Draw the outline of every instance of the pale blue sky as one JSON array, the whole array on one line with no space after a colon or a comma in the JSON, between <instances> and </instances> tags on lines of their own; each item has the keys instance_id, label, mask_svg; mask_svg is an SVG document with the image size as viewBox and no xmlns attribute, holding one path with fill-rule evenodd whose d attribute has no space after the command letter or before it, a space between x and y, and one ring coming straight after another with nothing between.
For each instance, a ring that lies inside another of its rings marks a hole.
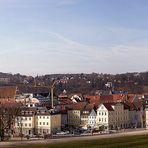
<instances>
[{"instance_id":1,"label":"pale blue sky","mask_svg":"<svg viewBox=\"0 0 148 148\"><path fill-rule=\"evenodd\" d=\"M0 67L0 71L25 74L30 75L39 75L53 73L81 73L79 72L88 73L94 72L103 73L118 73L140 71L148 71L148 0L0 0Z\"/></svg>"}]
</instances>

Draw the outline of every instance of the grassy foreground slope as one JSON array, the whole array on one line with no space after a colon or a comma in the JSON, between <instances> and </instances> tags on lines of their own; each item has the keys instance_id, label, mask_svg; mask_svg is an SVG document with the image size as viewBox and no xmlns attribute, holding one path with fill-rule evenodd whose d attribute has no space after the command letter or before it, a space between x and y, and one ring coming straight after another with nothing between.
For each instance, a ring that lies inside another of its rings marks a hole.
<instances>
[{"instance_id":1,"label":"grassy foreground slope","mask_svg":"<svg viewBox=\"0 0 148 148\"><path fill-rule=\"evenodd\" d=\"M148 135L144 135L140 136L130 136L115 138L100 139L96 140L79 141L66 142L53 144L37 145L22 146L14 147L17 148L148 148Z\"/></svg>"}]
</instances>

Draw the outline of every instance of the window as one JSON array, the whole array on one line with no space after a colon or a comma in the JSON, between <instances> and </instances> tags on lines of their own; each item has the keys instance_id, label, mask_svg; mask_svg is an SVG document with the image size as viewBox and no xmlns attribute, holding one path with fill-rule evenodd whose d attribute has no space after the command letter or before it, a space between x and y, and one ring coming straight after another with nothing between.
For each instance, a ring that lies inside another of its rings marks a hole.
<instances>
[{"instance_id":1,"label":"window","mask_svg":"<svg viewBox=\"0 0 148 148\"><path fill-rule=\"evenodd\" d=\"M27 120L27 117L25 117L25 120Z\"/></svg>"},{"instance_id":2,"label":"window","mask_svg":"<svg viewBox=\"0 0 148 148\"><path fill-rule=\"evenodd\" d=\"M40 118L41 120L41 115Z\"/></svg>"},{"instance_id":3,"label":"window","mask_svg":"<svg viewBox=\"0 0 148 148\"><path fill-rule=\"evenodd\" d=\"M43 125L45 125L45 122L43 122Z\"/></svg>"},{"instance_id":4,"label":"window","mask_svg":"<svg viewBox=\"0 0 148 148\"><path fill-rule=\"evenodd\" d=\"M29 124L29 127L31 127L31 124Z\"/></svg>"},{"instance_id":5,"label":"window","mask_svg":"<svg viewBox=\"0 0 148 148\"><path fill-rule=\"evenodd\" d=\"M48 119L49 119L48 115L47 118Z\"/></svg>"},{"instance_id":6,"label":"window","mask_svg":"<svg viewBox=\"0 0 148 148\"><path fill-rule=\"evenodd\" d=\"M41 123L40 121L40 125L43 125Z\"/></svg>"},{"instance_id":7,"label":"window","mask_svg":"<svg viewBox=\"0 0 148 148\"><path fill-rule=\"evenodd\" d=\"M45 119L45 116L43 116L43 119Z\"/></svg>"},{"instance_id":8,"label":"window","mask_svg":"<svg viewBox=\"0 0 148 148\"><path fill-rule=\"evenodd\" d=\"M48 126L48 121L47 124Z\"/></svg>"},{"instance_id":9,"label":"window","mask_svg":"<svg viewBox=\"0 0 148 148\"><path fill-rule=\"evenodd\" d=\"M27 127L27 124L25 122L25 127Z\"/></svg>"},{"instance_id":10,"label":"window","mask_svg":"<svg viewBox=\"0 0 148 148\"><path fill-rule=\"evenodd\" d=\"M28 119L31 120L31 118Z\"/></svg>"}]
</instances>

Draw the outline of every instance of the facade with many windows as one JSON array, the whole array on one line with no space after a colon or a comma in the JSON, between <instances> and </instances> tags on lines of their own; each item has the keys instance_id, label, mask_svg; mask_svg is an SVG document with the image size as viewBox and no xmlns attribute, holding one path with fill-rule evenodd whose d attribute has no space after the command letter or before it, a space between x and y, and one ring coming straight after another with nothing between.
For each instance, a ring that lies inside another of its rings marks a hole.
<instances>
[{"instance_id":1,"label":"facade with many windows","mask_svg":"<svg viewBox=\"0 0 148 148\"><path fill-rule=\"evenodd\" d=\"M80 126L80 110L75 110L77 109L73 110L68 110L67 114L68 112L68 125L73 126L75 127Z\"/></svg>"},{"instance_id":2,"label":"facade with many windows","mask_svg":"<svg viewBox=\"0 0 148 148\"><path fill-rule=\"evenodd\" d=\"M31 108L25 107L27 108L23 108L20 115L16 118L15 123L15 128L14 126L15 132L15 134L18 135L22 134L23 135L41 135L50 134L54 131L60 131L61 129L61 114L56 114L53 112L49 112L46 107L29 107Z\"/></svg>"},{"instance_id":3,"label":"facade with many windows","mask_svg":"<svg viewBox=\"0 0 148 148\"><path fill-rule=\"evenodd\" d=\"M14 127L15 131L16 136L17 135L22 135L20 134L27 135L32 135L34 133L35 129L34 126L35 128L35 121L34 123L35 119L35 109L33 108L23 108L20 114L15 120L15 129Z\"/></svg>"},{"instance_id":4,"label":"facade with many windows","mask_svg":"<svg viewBox=\"0 0 148 148\"><path fill-rule=\"evenodd\" d=\"M104 126L105 129L115 129L128 128L129 126L129 109L125 107L123 103L103 103L98 106L97 112L97 116L96 123L98 127Z\"/></svg>"},{"instance_id":5,"label":"facade with many windows","mask_svg":"<svg viewBox=\"0 0 148 148\"><path fill-rule=\"evenodd\" d=\"M86 129L90 126L89 123L93 124L95 121L94 122L95 118L92 113L94 109L94 104L86 104L86 105L82 111L81 112L81 127Z\"/></svg>"},{"instance_id":6,"label":"facade with many windows","mask_svg":"<svg viewBox=\"0 0 148 148\"><path fill-rule=\"evenodd\" d=\"M91 112L94 107L94 104L89 104L85 102L80 102L82 103L79 103L72 105L70 109L67 111L68 117L68 125L71 126L75 127L79 127L87 129L88 127L88 119Z\"/></svg>"},{"instance_id":7,"label":"facade with many windows","mask_svg":"<svg viewBox=\"0 0 148 148\"><path fill-rule=\"evenodd\" d=\"M86 105L86 103L82 102L81 103L77 103L72 105L73 106L70 106L67 112L68 121L68 125L71 126L75 127L79 127L81 123L81 112L84 108Z\"/></svg>"},{"instance_id":8,"label":"facade with many windows","mask_svg":"<svg viewBox=\"0 0 148 148\"><path fill-rule=\"evenodd\" d=\"M91 127L92 129L96 127L96 120L97 114L95 110L93 109L92 109L88 117L88 127Z\"/></svg>"},{"instance_id":9,"label":"facade with many windows","mask_svg":"<svg viewBox=\"0 0 148 148\"><path fill-rule=\"evenodd\" d=\"M38 134L42 135L45 134L50 134L51 132L51 126L50 128L51 122L51 116L49 112L46 108L38 108L36 112L35 119L35 133Z\"/></svg>"}]
</instances>

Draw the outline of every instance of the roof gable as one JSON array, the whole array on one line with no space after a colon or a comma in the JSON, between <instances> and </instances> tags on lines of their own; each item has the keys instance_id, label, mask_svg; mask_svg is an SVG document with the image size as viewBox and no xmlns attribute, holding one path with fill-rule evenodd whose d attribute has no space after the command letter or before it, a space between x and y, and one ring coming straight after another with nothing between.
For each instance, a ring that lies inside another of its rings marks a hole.
<instances>
[{"instance_id":1,"label":"roof gable","mask_svg":"<svg viewBox=\"0 0 148 148\"><path fill-rule=\"evenodd\" d=\"M102 103L104 104L100 104L98 107L98 110L103 110L114 111L113 107L111 106L116 104L112 103Z\"/></svg>"},{"instance_id":2,"label":"roof gable","mask_svg":"<svg viewBox=\"0 0 148 148\"><path fill-rule=\"evenodd\" d=\"M94 109L92 109L89 116L97 116L97 115Z\"/></svg>"}]
</instances>

